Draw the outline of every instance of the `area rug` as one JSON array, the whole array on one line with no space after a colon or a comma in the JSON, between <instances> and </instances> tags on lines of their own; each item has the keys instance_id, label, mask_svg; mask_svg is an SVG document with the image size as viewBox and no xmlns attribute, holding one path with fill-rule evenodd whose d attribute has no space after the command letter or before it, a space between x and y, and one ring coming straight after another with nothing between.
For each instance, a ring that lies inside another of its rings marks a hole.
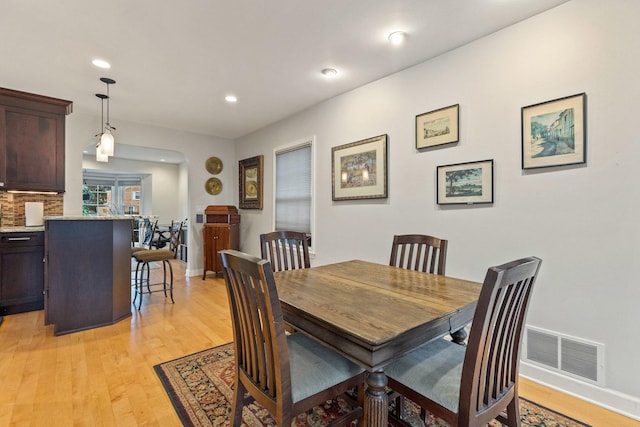
<instances>
[{"instance_id":1,"label":"area rug","mask_svg":"<svg viewBox=\"0 0 640 427\"><path fill-rule=\"evenodd\" d=\"M184 426L230 426L230 403L232 399L234 379L234 352L232 342L154 366L155 370L161 381L178 415ZM563 415L525 399L520 398L522 425L540 427L589 427L588 425ZM296 427L316 427L323 426L349 408L347 402L341 399L337 399L315 408L309 413L299 415L292 425ZM268 427L277 425L269 413L259 405L251 404L243 412L243 426L252 427ZM410 415L408 421L413 425L423 427L446 427L449 425L431 415L424 424L415 413L417 409L408 401L407 411Z\"/></svg>"}]
</instances>

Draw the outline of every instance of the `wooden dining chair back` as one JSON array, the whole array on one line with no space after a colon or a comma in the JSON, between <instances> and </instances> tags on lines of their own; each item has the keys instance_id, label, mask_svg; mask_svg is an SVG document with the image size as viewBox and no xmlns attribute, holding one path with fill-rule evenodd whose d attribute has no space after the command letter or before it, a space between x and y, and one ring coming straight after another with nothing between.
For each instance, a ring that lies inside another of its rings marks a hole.
<instances>
[{"instance_id":1,"label":"wooden dining chair back","mask_svg":"<svg viewBox=\"0 0 640 427\"><path fill-rule=\"evenodd\" d=\"M443 275L445 274L445 268L447 248L447 240L442 239L427 235L415 234L409 234L407 235L395 235L393 241L389 265L407 269Z\"/></svg>"},{"instance_id":2,"label":"wooden dining chair back","mask_svg":"<svg viewBox=\"0 0 640 427\"><path fill-rule=\"evenodd\" d=\"M308 242L306 233L293 231L276 231L260 235L261 255L263 259L270 261L273 271L279 271L306 268L310 268L310 262Z\"/></svg>"},{"instance_id":3,"label":"wooden dining chair back","mask_svg":"<svg viewBox=\"0 0 640 427\"><path fill-rule=\"evenodd\" d=\"M365 371L357 365L301 333L285 335L283 316L272 269L269 262L235 250L222 250L220 254L223 265L223 272L227 288L233 326L236 376L233 398L232 421L233 426L240 426L243 407L254 400L270 412L278 426L290 426L294 417L365 382ZM362 408L356 406L336 423L347 423L362 415Z\"/></svg>"},{"instance_id":4,"label":"wooden dining chair back","mask_svg":"<svg viewBox=\"0 0 640 427\"><path fill-rule=\"evenodd\" d=\"M476 308L467 346L462 346L440 339L428 343L388 366L385 370L389 378L389 387L413 401L421 407L455 426L484 426L495 418L506 425L514 427L520 425L518 390L519 357L522 331L533 287L542 261L535 257L529 257L488 269Z\"/></svg>"}]
</instances>

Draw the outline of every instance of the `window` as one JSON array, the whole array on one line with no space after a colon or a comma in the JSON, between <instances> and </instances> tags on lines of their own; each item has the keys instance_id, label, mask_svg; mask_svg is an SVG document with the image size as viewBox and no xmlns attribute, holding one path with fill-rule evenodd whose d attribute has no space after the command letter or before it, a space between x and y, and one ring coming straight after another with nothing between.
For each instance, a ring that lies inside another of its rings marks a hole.
<instances>
[{"instance_id":1,"label":"window","mask_svg":"<svg viewBox=\"0 0 640 427\"><path fill-rule=\"evenodd\" d=\"M312 140L306 140L306 142L275 150L275 230L290 230L308 233L310 246L313 226L312 221L313 214L312 179L313 174L312 165L313 161L312 148Z\"/></svg>"},{"instance_id":2,"label":"window","mask_svg":"<svg viewBox=\"0 0 640 427\"><path fill-rule=\"evenodd\" d=\"M110 204L112 192L112 186L108 185L83 185L83 216L99 216L108 214L108 207Z\"/></svg>"},{"instance_id":3,"label":"window","mask_svg":"<svg viewBox=\"0 0 640 427\"><path fill-rule=\"evenodd\" d=\"M86 171L83 175L84 182L83 189L83 215L88 216L98 216L132 214L140 214L140 208L142 195L141 180L141 176L99 173Z\"/></svg>"}]
</instances>

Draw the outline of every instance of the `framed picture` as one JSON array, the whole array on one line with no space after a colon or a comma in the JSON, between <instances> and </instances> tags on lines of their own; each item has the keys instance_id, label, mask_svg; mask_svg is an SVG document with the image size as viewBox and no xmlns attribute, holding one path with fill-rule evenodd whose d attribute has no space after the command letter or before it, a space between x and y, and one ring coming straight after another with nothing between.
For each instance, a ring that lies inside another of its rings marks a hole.
<instances>
[{"instance_id":1,"label":"framed picture","mask_svg":"<svg viewBox=\"0 0 640 427\"><path fill-rule=\"evenodd\" d=\"M333 201L345 200L387 198L387 134L332 148L332 197Z\"/></svg>"},{"instance_id":2,"label":"framed picture","mask_svg":"<svg viewBox=\"0 0 640 427\"><path fill-rule=\"evenodd\" d=\"M586 93L579 94L524 107L522 107L522 169L540 168L554 166L586 163Z\"/></svg>"},{"instance_id":3,"label":"framed picture","mask_svg":"<svg viewBox=\"0 0 640 427\"><path fill-rule=\"evenodd\" d=\"M263 154L255 157L250 158L239 161L239 194L240 198L239 205L240 209L263 209Z\"/></svg>"},{"instance_id":4,"label":"framed picture","mask_svg":"<svg viewBox=\"0 0 640 427\"><path fill-rule=\"evenodd\" d=\"M470 204L493 203L493 159L480 161L447 165L437 167L437 204L441 205L452 204Z\"/></svg>"},{"instance_id":5,"label":"framed picture","mask_svg":"<svg viewBox=\"0 0 640 427\"><path fill-rule=\"evenodd\" d=\"M416 116L416 148L419 149L458 142L459 138L459 104L449 106Z\"/></svg>"}]
</instances>

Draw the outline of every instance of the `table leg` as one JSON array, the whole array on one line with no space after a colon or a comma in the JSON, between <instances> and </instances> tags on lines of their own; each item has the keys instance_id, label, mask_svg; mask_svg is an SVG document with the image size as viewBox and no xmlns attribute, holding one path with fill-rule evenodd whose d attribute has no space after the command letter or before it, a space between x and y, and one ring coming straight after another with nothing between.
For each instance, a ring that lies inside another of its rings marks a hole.
<instances>
[{"instance_id":1,"label":"table leg","mask_svg":"<svg viewBox=\"0 0 640 427\"><path fill-rule=\"evenodd\" d=\"M456 331L455 331L450 334L451 337L453 342L457 344L464 345L468 334L464 328L462 328Z\"/></svg>"},{"instance_id":2,"label":"table leg","mask_svg":"<svg viewBox=\"0 0 640 427\"><path fill-rule=\"evenodd\" d=\"M388 382L386 374L382 371L370 372L367 378L367 389L365 394L364 411L364 416L367 427L387 427L388 423L388 396L385 388Z\"/></svg>"}]
</instances>

